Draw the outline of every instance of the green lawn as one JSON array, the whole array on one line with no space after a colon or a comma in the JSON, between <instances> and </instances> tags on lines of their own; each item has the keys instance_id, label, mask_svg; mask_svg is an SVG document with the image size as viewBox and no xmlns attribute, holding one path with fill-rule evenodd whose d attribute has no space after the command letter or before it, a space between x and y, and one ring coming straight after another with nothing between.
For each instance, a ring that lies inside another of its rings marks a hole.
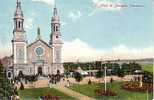
<instances>
[{"instance_id":1,"label":"green lawn","mask_svg":"<svg viewBox=\"0 0 154 100\"><path fill-rule=\"evenodd\" d=\"M47 88L33 88L31 89L27 89L20 91L22 90L17 91L19 92L19 97L20 95L21 100L39 100L39 97L44 94L52 94L52 95L60 97L60 100L76 100L74 98L70 97L63 93L58 91L58 90L51 88L53 89Z\"/></svg>"},{"instance_id":2,"label":"green lawn","mask_svg":"<svg viewBox=\"0 0 154 100\"><path fill-rule=\"evenodd\" d=\"M153 64L144 64L142 65L141 65L143 70L145 71L152 72L153 72Z\"/></svg>"},{"instance_id":3,"label":"green lawn","mask_svg":"<svg viewBox=\"0 0 154 100\"><path fill-rule=\"evenodd\" d=\"M84 85L74 85L71 87L69 87L73 90L81 93L88 96L101 100L147 100L147 96L146 93L132 92L123 90L122 88L121 90L121 83L108 83L107 86L108 88L112 89L112 90L117 92L118 94L118 95L114 97L110 97L102 96L104 97L98 96L96 95L95 90L98 88L104 88L104 85L102 84ZM150 93L149 96L149 100L152 100L152 93Z\"/></svg>"}]
</instances>

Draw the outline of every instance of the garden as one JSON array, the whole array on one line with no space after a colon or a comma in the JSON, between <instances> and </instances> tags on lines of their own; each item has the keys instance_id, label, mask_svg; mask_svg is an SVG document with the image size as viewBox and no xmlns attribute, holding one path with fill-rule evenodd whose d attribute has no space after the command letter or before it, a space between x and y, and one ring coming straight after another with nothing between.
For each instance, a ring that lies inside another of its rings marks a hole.
<instances>
[{"instance_id":1,"label":"garden","mask_svg":"<svg viewBox=\"0 0 154 100\"><path fill-rule=\"evenodd\" d=\"M47 100L75 100L75 99L61 92L60 92L57 90L53 88L33 88L29 89L19 90L18 92L21 99L22 100L39 100L45 98Z\"/></svg>"},{"instance_id":2,"label":"garden","mask_svg":"<svg viewBox=\"0 0 154 100\"><path fill-rule=\"evenodd\" d=\"M118 82L114 82L112 83L108 83L107 86L107 92L109 89L110 96L108 95L104 96L106 95L102 95L98 94L101 92L103 93L104 88L104 84L95 84L87 85L89 84L83 85L76 84L70 87L69 88L75 91L88 96L99 100L146 100L148 95L149 100L151 100L153 96L152 93L153 92L148 91L150 92L144 92L130 91L122 88L123 84L124 83ZM102 88L102 92L101 90ZM112 94L114 95L111 95Z\"/></svg>"}]
</instances>

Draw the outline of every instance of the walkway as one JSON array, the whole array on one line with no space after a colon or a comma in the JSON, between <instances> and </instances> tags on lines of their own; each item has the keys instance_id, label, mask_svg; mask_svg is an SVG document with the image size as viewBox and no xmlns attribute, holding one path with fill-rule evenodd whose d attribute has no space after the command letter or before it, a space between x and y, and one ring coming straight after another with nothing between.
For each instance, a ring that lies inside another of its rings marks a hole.
<instances>
[{"instance_id":1,"label":"walkway","mask_svg":"<svg viewBox=\"0 0 154 100\"><path fill-rule=\"evenodd\" d=\"M68 95L77 99L78 100L94 100L94 99L87 96L74 91L63 86L57 85L55 85L54 88Z\"/></svg>"}]
</instances>

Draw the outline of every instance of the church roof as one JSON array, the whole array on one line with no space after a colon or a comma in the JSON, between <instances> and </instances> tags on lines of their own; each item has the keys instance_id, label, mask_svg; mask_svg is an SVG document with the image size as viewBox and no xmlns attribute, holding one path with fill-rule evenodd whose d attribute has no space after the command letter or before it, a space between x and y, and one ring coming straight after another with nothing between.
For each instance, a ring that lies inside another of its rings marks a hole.
<instances>
[{"instance_id":1,"label":"church roof","mask_svg":"<svg viewBox=\"0 0 154 100\"><path fill-rule=\"evenodd\" d=\"M39 40L41 42L50 48L52 47L47 43L41 39L40 38L38 39L27 46L28 47L29 47L38 42Z\"/></svg>"},{"instance_id":2,"label":"church roof","mask_svg":"<svg viewBox=\"0 0 154 100\"><path fill-rule=\"evenodd\" d=\"M39 40L41 42L50 48L52 47L47 43L41 39L41 35L40 28L38 26L37 32L37 36L36 40L27 46L28 47L29 47L38 42Z\"/></svg>"}]
</instances>

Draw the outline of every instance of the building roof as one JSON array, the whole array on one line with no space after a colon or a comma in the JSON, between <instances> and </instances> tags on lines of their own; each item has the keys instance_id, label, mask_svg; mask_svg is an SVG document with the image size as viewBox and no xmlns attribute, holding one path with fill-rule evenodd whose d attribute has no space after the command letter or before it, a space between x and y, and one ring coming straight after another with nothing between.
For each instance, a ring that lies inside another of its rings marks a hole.
<instances>
[{"instance_id":1,"label":"building roof","mask_svg":"<svg viewBox=\"0 0 154 100\"><path fill-rule=\"evenodd\" d=\"M27 46L28 47L29 47L38 42L39 40L41 42L50 48L53 48L51 46L40 38L38 38L38 39Z\"/></svg>"}]
</instances>

